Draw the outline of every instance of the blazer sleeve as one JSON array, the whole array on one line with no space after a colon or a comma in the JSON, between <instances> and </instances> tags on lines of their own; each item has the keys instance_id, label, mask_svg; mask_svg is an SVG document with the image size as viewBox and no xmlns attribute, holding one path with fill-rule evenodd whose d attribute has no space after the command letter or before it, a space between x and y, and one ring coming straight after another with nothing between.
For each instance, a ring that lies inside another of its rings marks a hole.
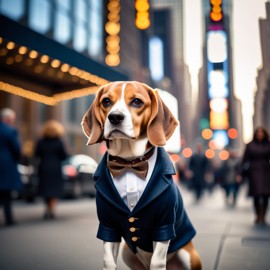
<instances>
[{"instance_id":1,"label":"blazer sleeve","mask_svg":"<svg viewBox=\"0 0 270 270\"><path fill-rule=\"evenodd\" d=\"M105 205L103 199L97 191L96 198L96 204L100 206L98 208L97 206L97 213L99 221L100 221L97 233L97 238L107 242L121 242L121 234L119 230L118 231L117 226L113 226L113 222L109 222L110 218L107 217L110 216L110 212L106 210L106 203ZM102 207L101 206L104 206L104 208Z\"/></svg>"}]
</instances>

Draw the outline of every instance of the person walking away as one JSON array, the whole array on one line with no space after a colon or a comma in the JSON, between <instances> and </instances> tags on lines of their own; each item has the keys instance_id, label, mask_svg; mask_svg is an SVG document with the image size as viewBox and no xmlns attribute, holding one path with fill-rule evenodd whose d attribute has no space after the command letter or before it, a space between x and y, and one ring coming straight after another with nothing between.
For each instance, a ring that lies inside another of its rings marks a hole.
<instances>
[{"instance_id":1,"label":"person walking away","mask_svg":"<svg viewBox=\"0 0 270 270\"><path fill-rule=\"evenodd\" d=\"M238 171L239 171L240 161L237 151L233 149L229 149L228 151L229 155L228 159L224 161L223 162L221 169L221 185L225 192L225 202L227 206L231 207L235 207L238 195L240 184L240 183L237 177Z\"/></svg>"},{"instance_id":2,"label":"person walking away","mask_svg":"<svg viewBox=\"0 0 270 270\"><path fill-rule=\"evenodd\" d=\"M191 180L191 189L194 192L196 201L197 202L201 199L204 188L205 188L207 179L210 174L209 172L211 167L209 162L205 155L203 150L203 146L201 142L197 142L196 145L196 153L194 153L191 157L188 165L188 169L186 173L186 177Z\"/></svg>"},{"instance_id":3,"label":"person walking away","mask_svg":"<svg viewBox=\"0 0 270 270\"><path fill-rule=\"evenodd\" d=\"M55 211L57 204L58 199L62 196L63 187L64 181L62 173L62 161L66 159L68 155L61 137L62 137L64 133L64 129L61 123L57 121L53 120L48 120L44 125L41 132L41 137L37 142L34 155L37 160L38 164L39 192L40 195L44 198L45 206L45 210L44 219L53 219L55 216Z\"/></svg>"},{"instance_id":4,"label":"person walking away","mask_svg":"<svg viewBox=\"0 0 270 270\"><path fill-rule=\"evenodd\" d=\"M0 203L2 204L4 212L5 224L8 226L13 225L16 223L13 216L12 205L12 191L20 191L23 187L17 167L20 156L21 146L18 137L18 131L14 126L16 118L16 114L11 108L5 108L0 111Z\"/></svg>"},{"instance_id":5,"label":"person walking away","mask_svg":"<svg viewBox=\"0 0 270 270\"><path fill-rule=\"evenodd\" d=\"M270 192L270 146L269 135L265 128L259 127L255 129L253 138L251 142L246 145L246 146L241 164L241 171L242 173L247 162L248 164L248 170L246 173L248 180L248 187L249 185L248 194L249 196L253 197L254 207L256 217L255 220L255 224L260 224L265 225L266 223L265 219L267 211Z\"/></svg>"}]
</instances>

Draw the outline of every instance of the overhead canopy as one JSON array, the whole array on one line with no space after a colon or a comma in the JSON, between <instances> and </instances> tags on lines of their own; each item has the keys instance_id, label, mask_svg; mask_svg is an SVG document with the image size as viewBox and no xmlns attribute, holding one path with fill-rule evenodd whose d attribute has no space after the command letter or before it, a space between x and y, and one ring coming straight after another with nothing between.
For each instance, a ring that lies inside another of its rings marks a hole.
<instances>
[{"instance_id":1,"label":"overhead canopy","mask_svg":"<svg viewBox=\"0 0 270 270\"><path fill-rule=\"evenodd\" d=\"M0 30L0 90L25 97L49 105L55 105L60 101L95 93L99 86L103 85L111 81L124 80L128 80L127 76L118 72L75 51L24 26L1 15L0 16L1 25Z\"/></svg>"}]
</instances>

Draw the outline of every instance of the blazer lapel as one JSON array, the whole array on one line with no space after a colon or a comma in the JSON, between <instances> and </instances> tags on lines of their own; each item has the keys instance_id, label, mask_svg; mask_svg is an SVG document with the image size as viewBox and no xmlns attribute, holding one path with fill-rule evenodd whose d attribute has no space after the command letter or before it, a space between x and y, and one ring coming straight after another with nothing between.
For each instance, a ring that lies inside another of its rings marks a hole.
<instances>
[{"instance_id":1,"label":"blazer lapel","mask_svg":"<svg viewBox=\"0 0 270 270\"><path fill-rule=\"evenodd\" d=\"M107 153L106 153L103 158L98 167L94 175L94 178L96 182L95 186L97 191L99 192L102 197L120 210L126 212L126 213L130 213L130 211L117 191L112 179L109 171L106 165L107 157Z\"/></svg>"},{"instance_id":2,"label":"blazer lapel","mask_svg":"<svg viewBox=\"0 0 270 270\"><path fill-rule=\"evenodd\" d=\"M147 185L140 199L135 207L133 211L133 213L137 212L143 208L152 201L165 191L171 185L171 181L173 181L171 177L171 175L175 174L175 170L173 165L168 155L162 146L161 148L158 148L158 152L156 164L153 172L148 184Z\"/></svg>"}]
</instances>

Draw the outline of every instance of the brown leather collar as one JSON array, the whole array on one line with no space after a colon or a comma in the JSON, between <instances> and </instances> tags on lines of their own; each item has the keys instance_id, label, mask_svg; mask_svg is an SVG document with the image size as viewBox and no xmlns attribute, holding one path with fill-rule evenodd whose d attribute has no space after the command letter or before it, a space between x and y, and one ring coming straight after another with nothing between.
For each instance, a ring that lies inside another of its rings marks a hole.
<instances>
[{"instance_id":1,"label":"brown leather collar","mask_svg":"<svg viewBox=\"0 0 270 270\"><path fill-rule=\"evenodd\" d=\"M126 160L116 156L111 156L110 154L109 159L111 161L116 161L121 164L136 164L141 162L144 161L148 160L153 155L155 148L156 147L152 147L145 155L137 158L133 160Z\"/></svg>"}]
</instances>

